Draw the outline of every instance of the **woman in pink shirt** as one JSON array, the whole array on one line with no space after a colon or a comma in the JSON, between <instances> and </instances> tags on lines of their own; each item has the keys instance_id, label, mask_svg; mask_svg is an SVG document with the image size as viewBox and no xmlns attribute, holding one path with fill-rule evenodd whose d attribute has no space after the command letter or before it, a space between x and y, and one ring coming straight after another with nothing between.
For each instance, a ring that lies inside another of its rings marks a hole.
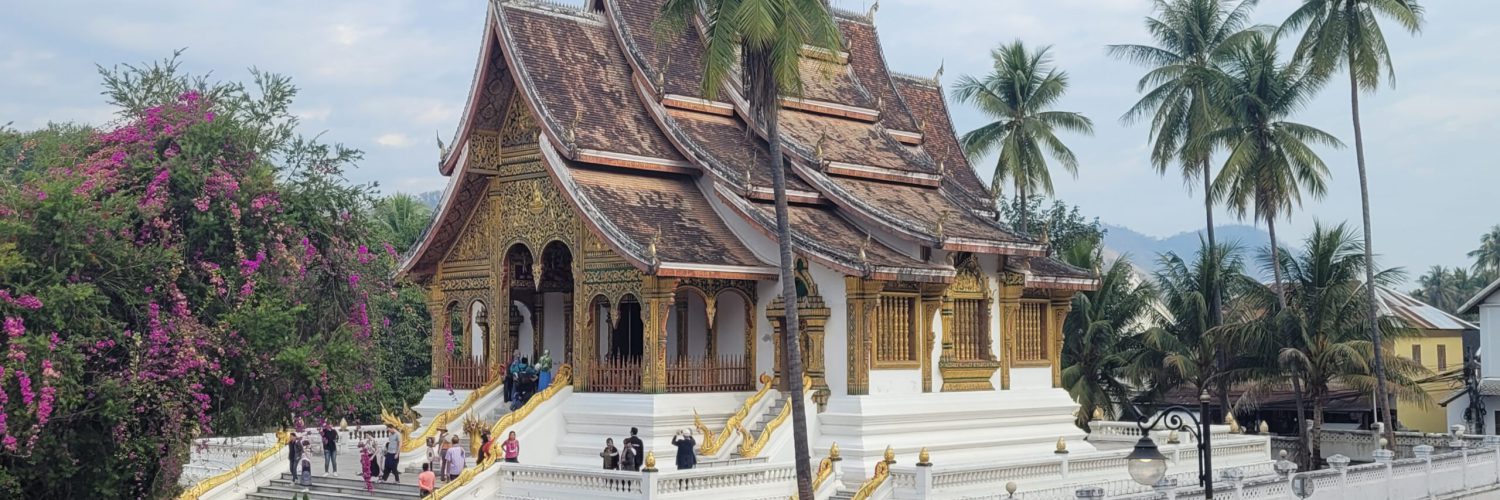
<instances>
[{"instance_id":1,"label":"woman in pink shirt","mask_svg":"<svg viewBox=\"0 0 1500 500\"><path fill-rule=\"evenodd\" d=\"M511 431L506 441L502 443L502 450L504 461L510 463L518 463L518 459L520 446L514 431Z\"/></svg>"}]
</instances>

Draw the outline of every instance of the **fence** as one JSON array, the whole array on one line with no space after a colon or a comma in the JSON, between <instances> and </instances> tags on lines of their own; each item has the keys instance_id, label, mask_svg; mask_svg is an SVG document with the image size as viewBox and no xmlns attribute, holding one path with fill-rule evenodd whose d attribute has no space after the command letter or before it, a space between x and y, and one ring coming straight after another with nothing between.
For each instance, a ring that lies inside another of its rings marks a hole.
<instances>
[{"instance_id":1,"label":"fence","mask_svg":"<svg viewBox=\"0 0 1500 500\"><path fill-rule=\"evenodd\" d=\"M747 391L754 389L751 375L745 356L727 356L699 358L695 359L681 358L667 365L667 382L666 391L669 393Z\"/></svg>"},{"instance_id":2,"label":"fence","mask_svg":"<svg viewBox=\"0 0 1500 500\"><path fill-rule=\"evenodd\" d=\"M641 378L640 359L631 357L614 357L592 363L588 367L588 373L589 390L596 392L619 393L641 393Z\"/></svg>"},{"instance_id":3,"label":"fence","mask_svg":"<svg viewBox=\"0 0 1500 500\"><path fill-rule=\"evenodd\" d=\"M456 357L448 360L447 365L447 383L452 389L471 390L484 386L488 381L487 367L484 362L478 361L468 357Z\"/></svg>"}]
</instances>

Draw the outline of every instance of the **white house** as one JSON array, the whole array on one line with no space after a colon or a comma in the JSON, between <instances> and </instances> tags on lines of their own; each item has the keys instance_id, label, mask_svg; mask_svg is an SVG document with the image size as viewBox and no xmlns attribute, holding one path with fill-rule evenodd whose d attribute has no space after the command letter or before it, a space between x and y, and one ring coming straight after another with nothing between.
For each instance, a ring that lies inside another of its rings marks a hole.
<instances>
[{"instance_id":1,"label":"white house","mask_svg":"<svg viewBox=\"0 0 1500 500\"><path fill-rule=\"evenodd\" d=\"M1500 432L1500 279L1496 279L1459 308L1458 314L1478 314L1480 330L1478 356L1480 366L1478 383L1468 390L1455 393L1454 397L1444 402L1448 412L1449 424L1464 424L1473 429L1491 433ZM1479 398L1477 405L1470 400L1477 394ZM1485 360L1497 360L1486 363Z\"/></svg>"}]
</instances>

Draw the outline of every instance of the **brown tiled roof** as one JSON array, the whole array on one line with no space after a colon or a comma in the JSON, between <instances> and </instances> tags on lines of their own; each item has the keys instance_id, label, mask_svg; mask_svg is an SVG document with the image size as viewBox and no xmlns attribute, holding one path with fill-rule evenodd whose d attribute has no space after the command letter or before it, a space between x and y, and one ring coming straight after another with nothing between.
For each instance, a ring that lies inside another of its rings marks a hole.
<instances>
[{"instance_id":1,"label":"brown tiled roof","mask_svg":"<svg viewBox=\"0 0 1500 500\"><path fill-rule=\"evenodd\" d=\"M922 233L935 235L939 219L947 215L943 223L943 236L980 240L1004 244L1035 246L1039 243L1020 236L1000 227L992 221L985 220L945 199L939 189L836 176L829 176L832 182L852 195L854 199L871 209L895 220L911 222Z\"/></svg>"},{"instance_id":2,"label":"brown tiled roof","mask_svg":"<svg viewBox=\"0 0 1500 500\"><path fill-rule=\"evenodd\" d=\"M802 95L796 97L870 109L875 109L875 101L854 79L849 65L826 61L810 57L803 57L798 61L803 84Z\"/></svg>"},{"instance_id":3,"label":"brown tiled roof","mask_svg":"<svg viewBox=\"0 0 1500 500\"><path fill-rule=\"evenodd\" d=\"M831 117L793 110L783 109L780 114L781 129L786 140L808 153L814 152L821 139L824 160L877 167L898 171L936 174L936 165L924 154L917 154L907 150L873 125L852 120Z\"/></svg>"},{"instance_id":4,"label":"brown tiled roof","mask_svg":"<svg viewBox=\"0 0 1500 500\"><path fill-rule=\"evenodd\" d=\"M665 66L665 93L701 98L702 66L702 42L695 29L688 29L680 34L674 34L664 40L658 35L657 14L666 0L607 0L606 6L622 35L626 44L633 46L640 56L637 62L654 87ZM727 102L727 97L721 94L717 100Z\"/></svg>"},{"instance_id":5,"label":"brown tiled roof","mask_svg":"<svg viewBox=\"0 0 1500 500\"><path fill-rule=\"evenodd\" d=\"M828 206L789 205L789 222L799 251L827 259L825 263L858 274L866 269L880 279L899 279L909 281L948 281L955 274L952 268L924 262L901 253L875 240L870 240L866 247L866 233ZM761 229L769 231L774 228L774 206L769 203L749 203L751 217L761 223ZM865 246L865 261L859 259L859 249Z\"/></svg>"},{"instance_id":6,"label":"brown tiled roof","mask_svg":"<svg viewBox=\"0 0 1500 500\"><path fill-rule=\"evenodd\" d=\"M893 86L875 27L871 24L840 17L838 21L838 25L846 41L849 54L849 64L857 78L858 83L873 97L877 99L881 114L881 119L886 127L903 131L919 132L911 113Z\"/></svg>"},{"instance_id":7,"label":"brown tiled roof","mask_svg":"<svg viewBox=\"0 0 1500 500\"><path fill-rule=\"evenodd\" d=\"M945 163L944 187L957 195L956 199L978 210L993 210L987 188L970 165L959 144L952 125L942 89L934 81L923 81L898 75L893 79L899 91L923 125L923 147L931 156Z\"/></svg>"},{"instance_id":8,"label":"brown tiled roof","mask_svg":"<svg viewBox=\"0 0 1500 500\"><path fill-rule=\"evenodd\" d=\"M745 247L715 213L692 179L686 176L625 170L569 162L568 173L580 195L610 218L611 223L641 247L647 247L660 230L660 238L657 242L657 258L662 262L731 266L762 267L766 265Z\"/></svg>"},{"instance_id":9,"label":"brown tiled roof","mask_svg":"<svg viewBox=\"0 0 1500 500\"><path fill-rule=\"evenodd\" d=\"M744 124L737 118L687 111L674 111L669 114L687 137L706 153L729 168L739 169L737 173L731 170L730 175L749 173L752 185L759 187L770 187L772 183L768 149L765 141L756 136L750 136L745 129ZM814 188L792 173L787 172L787 189L816 192Z\"/></svg>"},{"instance_id":10,"label":"brown tiled roof","mask_svg":"<svg viewBox=\"0 0 1500 500\"><path fill-rule=\"evenodd\" d=\"M681 161L682 157L646 113L631 83L631 70L617 46L609 27L598 16L570 15L543 12L511 4L500 4L500 30L514 50L509 54L513 67L527 83L526 88L540 108L540 116L560 142L566 143L577 117L575 147L670 160Z\"/></svg>"}]
</instances>

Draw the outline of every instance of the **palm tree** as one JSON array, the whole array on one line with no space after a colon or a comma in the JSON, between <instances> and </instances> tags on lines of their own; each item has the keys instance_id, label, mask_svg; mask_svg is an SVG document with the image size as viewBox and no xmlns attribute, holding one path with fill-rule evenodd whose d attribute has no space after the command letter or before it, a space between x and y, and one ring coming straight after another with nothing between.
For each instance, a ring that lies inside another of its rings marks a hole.
<instances>
[{"instance_id":1,"label":"palm tree","mask_svg":"<svg viewBox=\"0 0 1500 500\"><path fill-rule=\"evenodd\" d=\"M1223 198L1233 213L1240 217L1248 215L1267 223L1274 263L1278 249L1275 222L1301 204L1303 189L1316 198L1326 191L1327 166L1312 149L1313 145L1343 147L1338 138L1316 128L1287 120L1317 91L1319 81L1307 76L1302 66L1278 62L1276 40L1258 32L1249 32L1244 43L1233 48L1225 63L1225 72L1214 82L1222 101L1218 103L1225 118L1224 125L1193 142L1192 148L1224 147L1229 154L1213 184L1214 196ZM1275 284L1281 284L1280 268L1273 266Z\"/></svg>"},{"instance_id":2,"label":"palm tree","mask_svg":"<svg viewBox=\"0 0 1500 500\"><path fill-rule=\"evenodd\" d=\"M380 236L396 248L407 249L418 240L430 221L433 210L412 195L403 193L396 193L377 200L373 207L373 218Z\"/></svg>"},{"instance_id":3,"label":"palm tree","mask_svg":"<svg viewBox=\"0 0 1500 500\"><path fill-rule=\"evenodd\" d=\"M1209 151L1184 147L1220 125L1223 116L1215 107L1210 84L1248 23L1248 15L1258 0L1243 0L1235 4L1225 0L1156 0L1155 7L1159 17L1147 17L1146 25L1156 45L1110 45L1108 54L1152 68L1137 84L1137 90L1146 93L1121 119L1127 122L1136 122L1151 114L1151 162L1161 176L1172 166L1178 165L1185 183L1190 183L1196 178L1202 181L1206 223L1207 249L1210 253L1217 249L1213 216L1212 172ZM1221 324L1222 299L1220 287L1214 286L1216 265L1206 269L1204 289L1209 291L1207 327ZM1224 379L1218 389L1221 408L1228 408L1228 381ZM1216 261L1211 254L1205 260Z\"/></svg>"},{"instance_id":4,"label":"palm tree","mask_svg":"<svg viewBox=\"0 0 1500 500\"><path fill-rule=\"evenodd\" d=\"M1466 285L1470 280L1467 272L1461 268L1450 269L1436 265L1431 267L1427 273L1417 279L1420 288L1412 292L1412 296L1444 311L1452 312L1469 297L1464 294Z\"/></svg>"},{"instance_id":5,"label":"palm tree","mask_svg":"<svg viewBox=\"0 0 1500 500\"><path fill-rule=\"evenodd\" d=\"M1100 277L1100 284L1096 290L1074 296L1073 307L1064 323L1064 341L1061 377L1064 386L1080 406L1076 422L1081 428L1087 428L1087 422L1097 409L1107 418L1116 418L1116 403L1125 403L1133 392L1126 379L1115 375L1128 367L1126 353L1131 351L1143 325L1150 322L1154 292L1150 284L1137 279L1127 258L1121 257L1114 260ZM1099 251L1089 252L1066 252L1075 257L1084 257L1069 263L1097 269L1102 260Z\"/></svg>"},{"instance_id":6,"label":"palm tree","mask_svg":"<svg viewBox=\"0 0 1500 500\"><path fill-rule=\"evenodd\" d=\"M1496 225L1487 233L1482 236L1480 247L1467 253L1468 257L1475 259L1473 266L1475 274L1484 274L1500 272L1500 225Z\"/></svg>"},{"instance_id":7,"label":"palm tree","mask_svg":"<svg viewBox=\"0 0 1500 500\"><path fill-rule=\"evenodd\" d=\"M981 79L966 75L959 78L953 93L958 101L973 105L994 121L968 132L961 137L961 144L967 156L975 161L998 150L998 158L991 185L992 194L998 200L1003 182L1011 179L1017 191L1016 198L1021 205L1020 220L1016 227L1024 232L1028 226L1025 205L1029 193L1039 190L1048 194L1053 193L1053 186L1044 151L1056 159L1069 174L1077 175L1078 162L1075 155L1055 134L1056 128L1092 135L1092 121L1078 113L1050 110L1068 89L1068 74L1054 69L1047 45L1031 52L1018 40L992 50L993 71Z\"/></svg>"},{"instance_id":8,"label":"palm tree","mask_svg":"<svg viewBox=\"0 0 1500 500\"><path fill-rule=\"evenodd\" d=\"M1302 5L1283 22L1279 32L1288 33L1305 28L1294 57L1307 63L1314 78L1327 78L1343 64L1349 75L1351 112L1361 196L1366 276L1366 281L1373 281L1374 264L1368 182L1360 117L1359 90L1372 91L1378 89L1383 69L1387 79L1394 79L1394 67L1379 20L1382 16L1393 20L1410 33L1415 34L1421 29L1423 9L1416 0L1304 0ZM1374 288L1367 288L1367 327L1375 345L1374 365L1377 376L1379 394L1385 394L1383 347L1378 323ZM1388 396L1377 398L1383 420L1386 424L1387 439L1394 442L1394 428Z\"/></svg>"},{"instance_id":9,"label":"palm tree","mask_svg":"<svg viewBox=\"0 0 1500 500\"><path fill-rule=\"evenodd\" d=\"M1309 456L1319 457L1317 447L1332 386L1342 385L1361 393L1372 393L1379 382L1373 371L1373 343L1365 333L1364 316L1367 282L1362 249L1356 234L1343 224L1330 228L1316 223L1313 233L1304 242L1305 251L1296 256L1266 251L1260 256L1264 266L1279 268L1287 280L1274 290L1261 284L1249 290L1244 298L1249 310L1272 311L1279 304L1287 304L1276 314L1249 315L1246 321L1226 327L1226 332L1244 351L1261 353L1266 360L1247 393L1250 400L1285 385L1288 378L1305 384L1306 396L1313 406ZM1417 381L1429 374L1419 363L1403 358L1392 358L1390 377L1399 397L1417 402L1428 399ZM1400 323L1395 317L1380 317L1384 329L1395 337L1420 335L1418 331ZM1374 273L1376 286L1388 286L1399 279L1398 271L1387 270Z\"/></svg>"},{"instance_id":10,"label":"palm tree","mask_svg":"<svg viewBox=\"0 0 1500 500\"><path fill-rule=\"evenodd\" d=\"M1216 293L1208 287L1217 285L1219 296L1235 297L1241 292L1256 283L1242 273L1243 260L1237 247L1225 245L1215 250L1200 240L1200 249L1192 260L1186 260L1172 252L1160 255L1154 279L1163 313L1160 321L1143 332L1135 349L1127 355L1130 363L1129 378L1155 395L1154 400L1180 387L1191 387L1194 394L1210 390L1210 383L1226 386L1233 376L1228 361L1231 350L1224 345L1219 330L1211 322L1212 313L1209 298ZM1226 415L1230 407L1221 406Z\"/></svg>"},{"instance_id":11,"label":"palm tree","mask_svg":"<svg viewBox=\"0 0 1500 500\"><path fill-rule=\"evenodd\" d=\"M779 125L780 98L784 95L799 95L803 89L799 68L802 46L809 45L838 53L841 43L840 34L822 0L666 0L661 9L662 29L683 30L701 20L704 41L702 90L711 100L738 70L752 128L762 128L767 139L772 173L781 284L786 306L783 337L784 379L789 389L792 408L795 456L800 498L813 498L812 475L803 396L802 371L792 251L787 202L785 172Z\"/></svg>"}]
</instances>

